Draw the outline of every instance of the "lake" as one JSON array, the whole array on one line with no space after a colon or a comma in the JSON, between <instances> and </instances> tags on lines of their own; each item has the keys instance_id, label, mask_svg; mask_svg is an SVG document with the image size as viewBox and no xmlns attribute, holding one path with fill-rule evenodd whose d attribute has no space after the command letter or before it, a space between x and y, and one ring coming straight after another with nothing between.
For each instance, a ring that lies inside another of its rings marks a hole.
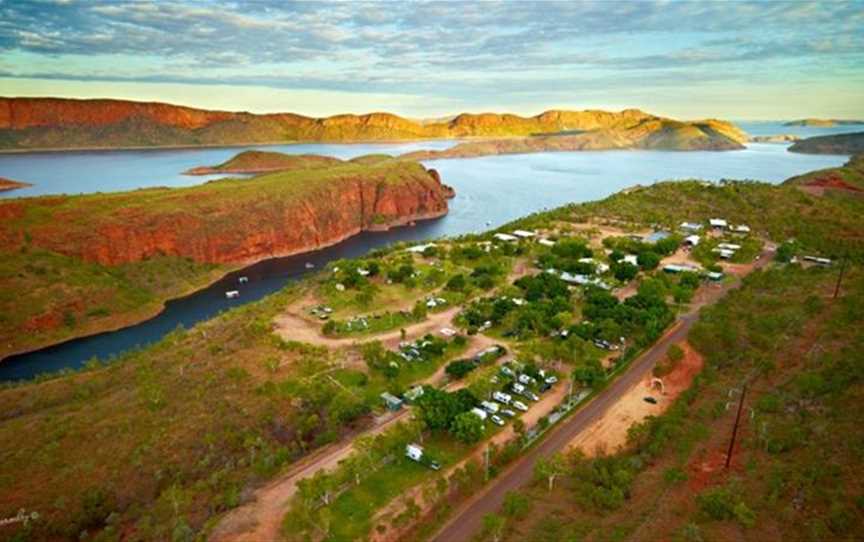
<instances>
[{"instance_id":1,"label":"lake","mask_svg":"<svg viewBox=\"0 0 864 542\"><path fill-rule=\"evenodd\" d=\"M388 232L364 233L335 246L314 253L260 262L188 297L171 301L159 316L135 326L72 341L27 354L10 357L0 363L0 380L28 379L40 373L80 367L90 358L110 359L136 347L153 343L180 325L189 327L234 306L260 299L307 273L306 261L319 268L333 259L359 256L372 249L403 240L418 240L482 231L533 212L569 203L599 199L636 184L649 184L659 180L698 178L717 181L724 178L749 179L777 182L806 171L840 165L847 157L788 153L784 144L752 144L746 150L721 152L596 151L497 156L425 162L439 171L444 182L457 189L447 217ZM0 155L0 176L33 183L33 187L6 193L4 197L46 194L104 192L156 186L186 186L204 182L208 178L183 176L181 172L194 166L218 164L243 150L252 148L292 153L315 153L347 158L372 153L400 154L420 149L442 149L454 144L453 140L392 144L312 144L221 148L14 154ZM240 299L226 300L223 292L238 288L237 276L247 275L250 281L240 287ZM818 129L823 132L840 133L832 129Z\"/></svg>"}]
</instances>

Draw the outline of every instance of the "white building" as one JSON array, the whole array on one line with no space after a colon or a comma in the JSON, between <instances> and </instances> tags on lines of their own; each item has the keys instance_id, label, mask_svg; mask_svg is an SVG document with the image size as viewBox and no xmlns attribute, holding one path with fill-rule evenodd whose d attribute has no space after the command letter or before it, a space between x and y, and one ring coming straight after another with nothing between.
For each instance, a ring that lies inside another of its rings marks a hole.
<instances>
[{"instance_id":1,"label":"white building","mask_svg":"<svg viewBox=\"0 0 864 542\"><path fill-rule=\"evenodd\" d=\"M503 233L497 233L493 235L493 237L498 240L508 242L513 242L518 240L518 238L512 235L507 234Z\"/></svg>"},{"instance_id":2,"label":"white building","mask_svg":"<svg viewBox=\"0 0 864 542\"><path fill-rule=\"evenodd\" d=\"M684 222L678 227L682 230L690 232L698 232L703 229L703 225L698 223Z\"/></svg>"},{"instance_id":3,"label":"white building","mask_svg":"<svg viewBox=\"0 0 864 542\"><path fill-rule=\"evenodd\" d=\"M717 218L713 218L709 220L710 226L715 229L728 229L728 222L724 219Z\"/></svg>"},{"instance_id":4,"label":"white building","mask_svg":"<svg viewBox=\"0 0 864 542\"><path fill-rule=\"evenodd\" d=\"M698 245L700 241L700 237L699 236L694 234L694 235L687 236L684 240L684 244L690 245L690 246L694 247Z\"/></svg>"},{"instance_id":5,"label":"white building","mask_svg":"<svg viewBox=\"0 0 864 542\"><path fill-rule=\"evenodd\" d=\"M429 243L427 244L417 245L406 249L407 252L416 253L421 253L425 252L428 248L435 248L437 245L434 243Z\"/></svg>"},{"instance_id":6,"label":"white building","mask_svg":"<svg viewBox=\"0 0 864 542\"><path fill-rule=\"evenodd\" d=\"M623 262L628 263L635 266L638 266L638 259L637 255L629 254L624 256L622 260Z\"/></svg>"},{"instance_id":7,"label":"white building","mask_svg":"<svg viewBox=\"0 0 864 542\"><path fill-rule=\"evenodd\" d=\"M543 238L542 238L538 240L539 244L547 247L551 247L555 246L555 242L551 240Z\"/></svg>"},{"instance_id":8,"label":"white building","mask_svg":"<svg viewBox=\"0 0 864 542\"><path fill-rule=\"evenodd\" d=\"M513 230L512 234L518 237L523 238L531 238L535 236L535 232L524 230L518 229L514 231Z\"/></svg>"}]
</instances>

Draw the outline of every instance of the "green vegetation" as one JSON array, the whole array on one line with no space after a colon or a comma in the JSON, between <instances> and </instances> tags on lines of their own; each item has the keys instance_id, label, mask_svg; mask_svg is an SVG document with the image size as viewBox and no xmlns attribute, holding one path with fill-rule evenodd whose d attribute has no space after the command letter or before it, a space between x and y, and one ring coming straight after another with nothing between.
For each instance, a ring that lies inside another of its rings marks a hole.
<instances>
[{"instance_id":1,"label":"green vegetation","mask_svg":"<svg viewBox=\"0 0 864 542\"><path fill-rule=\"evenodd\" d=\"M855 504L861 497L858 429L854 406L864 393L859 356L854 355L864 344L860 326L863 322L864 278L857 270L847 277L843 296L836 303L827 298L837 277L836 271L788 266L750 275L741 288L707 309L691 334L690 341L705 357L706 369L666 413L630 428L629 448L621 454L588 459L578 454L567 457L563 470L537 465L538 482L524 494L524 500L534 505L519 518L508 519L503 539L531 541L579 537L593 541L630 536L651 524L652 537L672 540L695 535L710 540L734 536L750 540L781 539L844 539L863 528L864 518ZM749 384L747 404L754 414L745 418L742 439L730 472L723 474L721 451L725 451L736 409L724 409L730 388L739 388L744 380ZM789 506L794 498L800 506Z\"/></svg>"}]
</instances>

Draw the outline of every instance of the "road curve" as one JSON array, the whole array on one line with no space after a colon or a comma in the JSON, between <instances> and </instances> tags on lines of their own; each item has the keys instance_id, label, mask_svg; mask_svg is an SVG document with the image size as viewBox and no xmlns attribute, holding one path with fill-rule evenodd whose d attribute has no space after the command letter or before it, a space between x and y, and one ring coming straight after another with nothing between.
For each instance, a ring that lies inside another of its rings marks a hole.
<instances>
[{"instance_id":1,"label":"road curve","mask_svg":"<svg viewBox=\"0 0 864 542\"><path fill-rule=\"evenodd\" d=\"M516 490L532 481L534 466L538 461L564 449L572 439L596 421L632 387L638 383L666 353L669 346L686 338L690 330L699 317L698 306L680 317L672 329L640 356L617 378L591 401L550 431L550 433L498 477L460 506L443 526L430 540L434 542L457 542L468 541L481 530L484 515L498 512L507 492ZM740 285L739 279L718 289L711 297L712 303ZM763 251L753 268L765 267L773 258L774 251L773 247Z\"/></svg>"}]
</instances>

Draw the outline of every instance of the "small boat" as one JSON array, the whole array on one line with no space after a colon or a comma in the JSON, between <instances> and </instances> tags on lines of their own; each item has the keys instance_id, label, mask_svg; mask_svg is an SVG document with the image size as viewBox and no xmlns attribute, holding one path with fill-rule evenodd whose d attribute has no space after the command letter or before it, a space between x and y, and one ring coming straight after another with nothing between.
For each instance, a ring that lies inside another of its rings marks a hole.
<instances>
[{"instance_id":1,"label":"small boat","mask_svg":"<svg viewBox=\"0 0 864 542\"><path fill-rule=\"evenodd\" d=\"M306 262L305 267L307 269L312 269L316 266L314 264L310 262Z\"/></svg>"},{"instance_id":2,"label":"small boat","mask_svg":"<svg viewBox=\"0 0 864 542\"><path fill-rule=\"evenodd\" d=\"M238 282L241 284L248 283L248 279L249 280L247 276L242 276L238 278Z\"/></svg>"},{"instance_id":3,"label":"small boat","mask_svg":"<svg viewBox=\"0 0 864 542\"><path fill-rule=\"evenodd\" d=\"M232 299L239 298L240 294L240 292L236 290L232 290L230 291L226 291L224 296L228 299Z\"/></svg>"}]
</instances>

